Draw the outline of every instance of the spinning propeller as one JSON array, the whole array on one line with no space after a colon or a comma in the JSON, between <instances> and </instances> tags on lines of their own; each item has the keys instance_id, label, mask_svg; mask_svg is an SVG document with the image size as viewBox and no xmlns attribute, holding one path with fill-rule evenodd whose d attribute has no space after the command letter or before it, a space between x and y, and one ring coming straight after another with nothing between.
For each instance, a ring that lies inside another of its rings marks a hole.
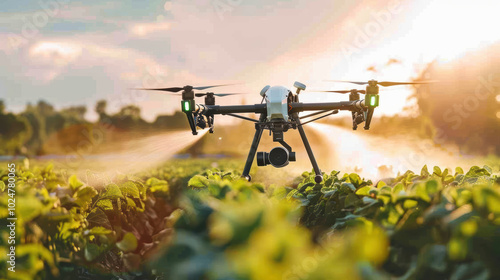
<instances>
[{"instance_id":1,"label":"spinning propeller","mask_svg":"<svg viewBox=\"0 0 500 280\"><path fill-rule=\"evenodd\" d=\"M338 82L351 83L359 85L369 85L374 86L379 85L385 87L403 85L412 85L425 84L434 83L438 81L427 80L429 81L424 81L404 82L393 82L387 81L379 82L375 80L371 80L367 82L348 81L338 80L326 80L329 82Z\"/></svg>"},{"instance_id":2,"label":"spinning propeller","mask_svg":"<svg viewBox=\"0 0 500 280\"><path fill-rule=\"evenodd\" d=\"M359 85L368 85L367 90L360 90L355 89L347 90L339 90L317 91L313 91L316 92L337 93L344 94L350 93L351 94L367 94L367 91L371 92L373 94L378 94L378 90L374 90L373 87L377 87L379 85L385 87L404 85L409 85L428 84L438 82L431 80L425 81L403 82L391 82L387 81L379 82L375 80L371 80L367 82L348 81L338 80L326 80L329 82L338 82L351 83Z\"/></svg>"},{"instance_id":3,"label":"spinning propeller","mask_svg":"<svg viewBox=\"0 0 500 280\"><path fill-rule=\"evenodd\" d=\"M239 95L246 94L244 93L226 93L218 94L209 92L207 93L195 93L195 95L196 97L211 96L225 97L226 96Z\"/></svg>"},{"instance_id":4,"label":"spinning propeller","mask_svg":"<svg viewBox=\"0 0 500 280\"><path fill-rule=\"evenodd\" d=\"M354 89L350 90L338 90L322 91L314 91L317 92L334 93L339 93L343 94L352 93L359 93L364 94L367 92L364 90L359 90Z\"/></svg>"},{"instance_id":5,"label":"spinning propeller","mask_svg":"<svg viewBox=\"0 0 500 280\"><path fill-rule=\"evenodd\" d=\"M133 88L136 90L144 90L163 91L175 93L185 90L184 91L200 90L204 90L217 87L227 86L236 85L234 84L224 84L222 85L216 85L199 87L195 87L187 85L188 86L180 87L158 88Z\"/></svg>"},{"instance_id":6,"label":"spinning propeller","mask_svg":"<svg viewBox=\"0 0 500 280\"><path fill-rule=\"evenodd\" d=\"M318 91L319 92L349 94L350 101L359 100L359 94L365 94L365 105L368 109L364 112L360 111L352 111L353 129L356 130L358 125L359 124L364 121L365 123L365 130L369 129L375 108L379 106L379 86L388 87L393 86L408 85L412 85L427 84L437 82L427 80L427 81L399 82L395 82L387 81L379 82L375 80L370 80L366 82L348 81L336 80L328 80L328 82L342 82L355 84L360 85L367 85L365 90L359 90L355 89L349 90L340 90Z\"/></svg>"},{"instance_id":7,"label":"spinning propeller","mask_svg":"<svg viewBox=\"0 0 500 280\"><path fill-rule=\"evenodd\" d=\"M195 136L197 134L196 129L197 126L202 128L209 127L210 129L209 133L213 133L213 127L214 119L213 114L202 115L194 112L196 108L194 97L205 97L205 105L210 106L215 105L215 96L220 97L243 94L245 93L223 93L217 94L212 92L200 93L195 93L194 90L200 91L212 88L235 85L236 84L223 84L221 85L216 85L196 87L190 86L189 85L182 87L154 88L134 88L136 90L162 91L169 94L182 96L181 107L183 112L186 113L192 132Z\"/></svg>"},{"instance_id":8,"label":"spinning propeller","mask_svg":"<svg viewBox=\"0 0 500 280\"><path fill-rule=\"evenodd\" d=\"M157 88L134 88L134 90L162 91L172 95L182 95L184 100L191 100L195 97L201 97L205 96L208 98L214 98L215 96L220 97L224 97L234 95L246 94L244 93L215 93L211 92L201 93L194 93L194 90L204 90L217 87L230 86L236 84L224 84L222 85L217 85L197 87L189 86L179 87ZM181 92L183 93L178 93Z\"/></svg>"}]
</instances>

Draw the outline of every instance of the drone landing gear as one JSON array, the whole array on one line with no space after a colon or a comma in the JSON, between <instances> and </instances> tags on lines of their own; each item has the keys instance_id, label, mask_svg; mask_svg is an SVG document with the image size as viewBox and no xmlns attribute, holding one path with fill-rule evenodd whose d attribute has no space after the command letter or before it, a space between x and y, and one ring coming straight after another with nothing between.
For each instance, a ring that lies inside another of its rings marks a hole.
<instances>
[{"instance_id":1,"label":"drone landing gear","mask_svg":"<svg viewBox=\"0 0 500 280\"><path fill-rule=\"evenodd\" d=\"M185 112L185 113L187 116L190 127L192 131L193 136L198 134L196 130L196 125L194 117L192 112Z\"/></svg>"},{"instance_id":2,"label":"drone landing gear","mask_svg":"<svg viewBox=\"0 0 500 280\"><path fill-rule=\"evenodd\" d=\"M319 183L323 181L323 177L315 158L308 140L304 130L300 122L298 114L295 114L291 116L295 121L306 150L314 170L316 174L315 178L315 182ZM263 131L263 128L256 123L256 130L249 153L247 159L242 176L251 182L251 177L249 173L258 148ZM281 139L280 143L291 153L291 147L283 141ZM259 122L264 122L266 117L263 113L260 118ZM293 156L293 161L295 160L295 156Z\"/></svg>"},{"instance_id":3,"label":"drone landing gear","mask_svg":"<svg viewBox=\"0 0 500 280\"><path fill-rule=\"evenodd\" d=\"M301 137L311 163L316 174L315 178L315 182L319 184L323 181L323 177L318 165L316 161L310 145L302 125L301 124L300 119L297 113L296 113L292 115L292 117L296 122L297 124L297 128Z\"/></svg>"},{"instance_id":4,"label":"drone landing gear","mask_svg":"<svg viewBox=\"0 0 500 280\"><path fill-rule=\"evenodd\" d=\"M214 116L212 115L207 115L207 121L209 129L209 133L212 134L214 133Z\"/></svg>"},{"instance_id":5,"label":"drone landing gear","mask_svg":"<svg viewBox=\"0 0 500 280\"><path fill-rule=\"evenodd\" d=\"M251 181L251 177L249 174L254 159L258 148L263 131L263 130L260 126L256 124L255 129L256 127L256 130L252 143L246 162L242 176L243 177L245 178L249 181ZM263 122L266 117L263 113L260 117L259 122Z\"/></svg>"}]
</instances>

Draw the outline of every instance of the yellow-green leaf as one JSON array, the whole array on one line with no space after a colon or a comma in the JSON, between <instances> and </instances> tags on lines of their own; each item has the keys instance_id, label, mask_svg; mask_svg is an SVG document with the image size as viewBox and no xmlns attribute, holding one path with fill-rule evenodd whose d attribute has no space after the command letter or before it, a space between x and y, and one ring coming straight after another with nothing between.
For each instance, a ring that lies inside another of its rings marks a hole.
<instances>
[{"instance_id":1,"label":"yellow-green leaf","mask_svg":"<svg viewBox=\"0 0 500 280\"><path fill-rule=\"evenodd\" d=\"M78 179L76 175L72 175L69 179L69 186L75 191L82 186L83 186L83 183L79 180Z\"/></svg>"},{"instance_id":2,"label":"yellow-green leaf","mask_svg":"<svg viewBox=\"0 0 500 280\"><path fill-rule=\"evenodd\" d=\"M460 174L464 174L464 170L460 167L456 167L455 170L455 176Z\"/></svg>"},{"instance_id":3,"label":"yellow-green leaf","mask_svg":"<svg viewBox=\"0 0 500 280\"><path fill-rule=\"evenodd\" d=\"M130 252L134 251L137 247L138 243L136 238L135 235L129 232L127 233L126 233L121 241L116 243L117 248L124 252Z\"/></svg>"},{"instance_id":4,"label":"yellow-green leaf","mask_svg":"<svg viewBox=\"0 0 500 280\"><path fill-rule=\"evenodd\" d=\"M369 192L371 188L368 186L364 186L366 187L363 187L357 190L356 193L358 195L365 195L365 196L369 195Z\"/></svg>"}]
</instances>

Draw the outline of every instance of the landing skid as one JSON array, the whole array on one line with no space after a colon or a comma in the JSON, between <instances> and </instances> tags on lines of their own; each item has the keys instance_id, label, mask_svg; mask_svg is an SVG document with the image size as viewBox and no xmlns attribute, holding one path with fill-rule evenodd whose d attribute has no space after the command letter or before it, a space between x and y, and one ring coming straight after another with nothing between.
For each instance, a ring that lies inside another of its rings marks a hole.
<instances>
[{"instance_id":1,"label":"landing skid","mask_svg":"<svg viewBox=\"0 0 500 280\"><path fill-rule=\"evenodd\" d=\"M256 130L250 149L243 172L242 177L246 178L246 180L251 181L251 177L249 174L261 139L263 131L263 127L261 124L265 122L266 116L265 114L261 114L259 121L255 126ZM295 122L303 143L307 152L309 158L316 174L315 178L315 182L319 183L323 181L323 177L313 153L311 147L297 113L292 114L292 118ZM284 141L278 141L283 145ZM288 145L284 146L288 149Z\"/></svg>"}]
</instances>

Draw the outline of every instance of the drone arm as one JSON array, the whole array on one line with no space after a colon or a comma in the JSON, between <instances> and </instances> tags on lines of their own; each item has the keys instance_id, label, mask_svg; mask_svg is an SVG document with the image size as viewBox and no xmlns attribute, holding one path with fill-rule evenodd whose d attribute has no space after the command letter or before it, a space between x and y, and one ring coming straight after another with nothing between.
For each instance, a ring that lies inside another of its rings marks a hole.
<instances>
[{"instance_id":1,"label":"drone arm","mask_svg":"<svg viewBox=\"0 0 500 280\"><path fill-rule=\"evenodd\" d=\"M355 101L336 102L322 103L296 103L294 102L290 103L291 108L289 112L290 114L308 111L322 111L345 110L353 111L364 110L366 107L363 100L359 100ZM267 104L257 104L253 105L237 105L231 106L209 105L196 105L196 112L204 114L217 114L224 115L240 113L252 113L261 114L267 112Z\"/></svg>"},{"instance_id":2,"label":"drone arm","mask_svg":"<svg viewBox=\"0 0 500 280\"><path fill-rule=\"evenodd\" d=\"M296 113L306 111L322 111L343 110L347 110L352 111L363 110L367 107L364 104L364 100L360 100L356 101L333 102L321 103L291 103L291 108L290 113Z\"/></svg>"},{"instance_id":3,"label":"drone arm","mask_svg":"<svg viewBox=\"0 0 500 280\"><path fill-rule=\"evenodd\" d=\"M258 114L267 113L266 104L256 104L254 105L237 105L231 106L209 105L197 105L198 110L203 114L216 114L225 115L239 113L254 113Z\"/></svg>"}]
</instances>

